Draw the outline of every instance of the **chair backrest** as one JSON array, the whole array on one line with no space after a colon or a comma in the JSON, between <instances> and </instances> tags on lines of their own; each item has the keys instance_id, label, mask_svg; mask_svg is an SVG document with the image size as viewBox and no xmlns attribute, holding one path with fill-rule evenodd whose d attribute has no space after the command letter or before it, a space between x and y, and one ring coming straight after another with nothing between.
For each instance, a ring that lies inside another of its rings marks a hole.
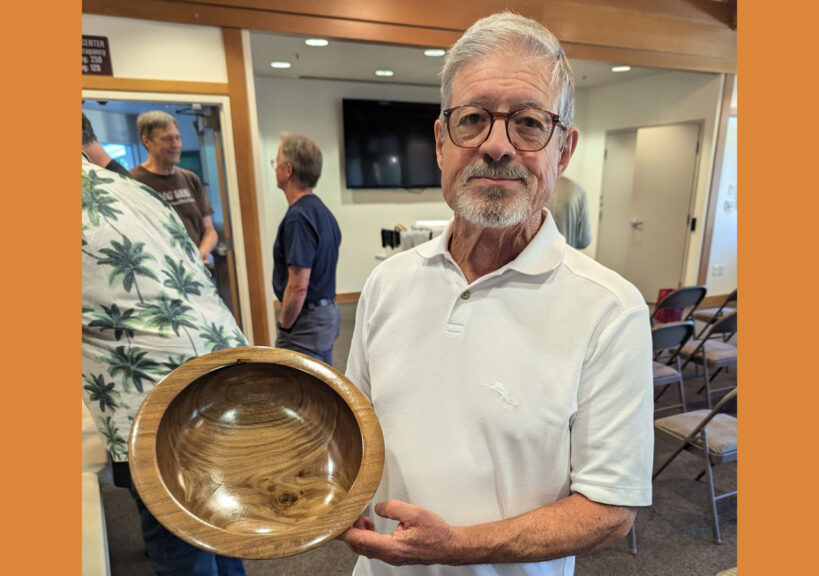
<instances>
[{"instance_id":1,"label":"chair backrest","mask_svg":"<svg viewBox=\"0 0 819 576\"><path fill-rule=\"evenodd\" d=\"M734 335L737 331L737 312L732 312L734 313L725 316L714 322L704 340L706 340L713 335L723 335L727 334Z\"/></svg>"},{"instance_id":2,"label":"chair backrest","mask_svg":"<svg viewBox=\"0 0 819 576\"><path fill-rule=\"evenodd\" d=\"M721 316L724 308L733 304L734 307L736 307L737 301L737 292L736 288L732 293L729 294L721 304L714 316L715 318Z\"/></svg>"},{"instance_id":3,"label":"chair backrest","mask_svg":"<svg viewBox=\"0 0 819 576\"><path fill-rule=\"evenodd\" d=\"M736 304L738 301L737 297L738 293L738 289L735 289L726 299L723 305L724 306L731 304L731 303Z\"/></svg>"},{"instance_id":4,"label":"chair backrest","mask_svg":"<svg viewBox=\"0 0 819 576\"><path fill-rule=\"evenodd\" d=\"M692 307L689 313L685 318L685 321L692 317L693 312L706 295L706 285L695 286L684 287L674 291L665 296L661 301L657 303L651 317L652 324L655 320L655 317L660 310L672 308L680 308L682 309Z\"/></svg>"},{"instance_id":5,"label":"chair backrest","mask_svg":"<svg viewBox=\"0 0 819 576\"><path fill-rule=\"evenodd\" d=\"M694 331L694 323L691 321L676 322L659 325L652 328L652 337L653 351L658 352L664 350L681 347L690 338Z\"/></svg>"}]
</instances>

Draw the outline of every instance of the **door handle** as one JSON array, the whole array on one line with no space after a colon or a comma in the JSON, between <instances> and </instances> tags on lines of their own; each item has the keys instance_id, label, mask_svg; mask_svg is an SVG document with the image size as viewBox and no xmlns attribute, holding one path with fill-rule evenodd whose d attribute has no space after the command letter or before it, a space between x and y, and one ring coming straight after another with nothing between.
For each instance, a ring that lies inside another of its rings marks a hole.
<instances>
[{"instance_id":1,"label":"door handle","mask_svg":"<svg viewBox=\"0 0 819 576\"><path fill-rule=\"evenodd\" d=\"M631 227L634 229L638 230L642 230L644 222L635 218L633 218L630 223Z\"/></svg>"}]
</instances>

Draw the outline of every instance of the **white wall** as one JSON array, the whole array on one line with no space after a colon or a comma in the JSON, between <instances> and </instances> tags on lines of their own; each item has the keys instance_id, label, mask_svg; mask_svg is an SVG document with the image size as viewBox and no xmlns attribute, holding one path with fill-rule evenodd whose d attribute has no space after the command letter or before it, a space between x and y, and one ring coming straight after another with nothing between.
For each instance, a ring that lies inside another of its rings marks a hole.
<instances>
[{"instance_id":1,"label":"white wall","mask_svg":"<svg viewBox=\"0 0 819 576\"><path fill-rule=\"evenodd\" d=\"M586 108L581 117L579 147L566 174L586 188L592 220L593 249L586 249L593 255L596 250L597 233L606 131L691 121L703 121L703 139L695 188L694 214L698 219L697 230L691 234L685 271L684 284L695 284L697 279L702 232L704 228L717 117L722 87L721 75L670 71L656 75L604 86L588 88L578 102L584 102ZM573 170L576 161L579 166L578 170Z\"/></svg>"},{"instance_id":2,"label":"white wall","mask_svg":"<svg viewBox=\"0 0 819 576\"><path fill-rule=\"evenodd\" d=\"M256 76L255 81L261 148L261 163L263 175L263 189L260 193L263 226L262 236L266 289L271 293L272 247L279 224L287 208L283 192L276 187L274 171L270 163L276 156L281 132L301 133L317 142L323 153L323 171L315 191L335 215L343 232L337 275L337 293L360 292L368 275L377 264L376 254L383 252L380 241L380 228L391 228L400 223L408 228L419 219L450 219L451 211L442 199L440 189L428 189L418 192L394 189L376 190L350 190L345 187L343 175L343 153L342 98L383 99L400 101L439 102L439 88L328 81L273 79ZM432 124L429 137L434 138Z\"/></svg>"},{"instance_id":3,"label":"white wall","mask_svg":"<svg viewBox=\"0 0 819 576\"><path fill-rule=\"evenodd\" d=\"M221 28L82 14L82 35L107 36L114 77L164 80L212 82L227 83L227 73Z\"/></svg>"},{"instance_id":4,"label":"white wall","mask_svg":"<svg viewBox=\"0 0 819 576\"><path fill-rule=\"evenodd\" d=\"M708 272L706 283L710 294L728 294L737 287L737 248L738 191L737 184L737 116L732 116L729 120L726 138L714 225ZM737 83L735 79L731 101L731 107L737 109Z\"/></svg>"},{"instance_id":5,"label":"white wall","mask_svg":"<svg viewBox=\"0 0 819 576\"><path fill-rule=\"evenodd\" d=\"M718 199L716 208L708 273L706 284L710 294L728 294L737 287L737 216L738 212L737 165L737 117L730 118L726 135L725 150L720 181Z\"/></svg>"},{"instance_id":6,"label":"white wall","mask_svg":"<svg viewBox=\"0 0 819 576\"><path fill-rule=\"evenodd\" d=\"M272 274L272 245L278 225L287 207L282 192L276 188L270 160L274 159L279 143L278 136L283 130L302 133L317 141L324 154L324 171L316 190L339 220L343 236L337 281L339 293L360 291L368 274L377 263L374 255L380 252L380 229L400 223L409 226L418 219L447 219L452 213L441 198L440 190L427 190L419 194L396 190L346 190L343 179L343 142L341 108L341 98L375 98L434 102L438 100L438 88L432 88L305 80L283 80L255 77L256 95L262 146L263 194L263 251L266 280ZM698 217L698 230L692 234L687 263L685 283L696 283L702 230L704 224L717 113L722 83L719 75L679 72L667 72L650 77L604 86L578 90L575 121L580 131L579 146L565 174L587 189L592 220L593 242L585 251L591 256L595 254L606 131L696 120L702 121L704 126L696 187L694 212Z\"/></svg>"}]
</instances>

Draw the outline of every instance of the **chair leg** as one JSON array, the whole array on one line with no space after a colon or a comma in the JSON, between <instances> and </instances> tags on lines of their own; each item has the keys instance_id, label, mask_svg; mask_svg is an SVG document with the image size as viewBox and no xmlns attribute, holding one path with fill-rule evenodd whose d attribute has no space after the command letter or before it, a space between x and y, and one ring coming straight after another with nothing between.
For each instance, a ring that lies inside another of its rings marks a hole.
<instances>
[{"instance_id":1,"label":"chair leg","mask_svg":"<svg viewBox=\"0 0 819 576\"><path fill-rule=\"evenodd\" d=\"M707 361L704 361L703 364L704 377L705 381L705 386L707 406L708 410L712 408L711 395L711 391L709 371L707 365Z\"/></svg>"},{"instance_id":2,"label":"chair leg","mask_svg":"<svg viewBox=\"0 0 819 576\"><path fill-rule=\"evenodd\" d=\"M711 465L708 447L707 431L703 429L703 449L708 485L708 491L712 523L712 530L715 544L721 544L721 540L718 519L718 514L716 504L716 498L712 466Z\"/></svg>"},{"instance_id":3,"label":"chair leg","mask_svg":"<svg viewBox=\"0 0 819 576\"><path fill-rule=\"evenodd\" d=\"M637 556L637 550L636 527L636 517L635 519L635 524L633 524L628 534L629 546L631 554Z\"/></svg>"},{"instance_id":4,"label":"chair leg","mask_svg":"<svg viewBox=\"0 0 819 576\"><path fill-rule=\"evenodd\" d=\"M679 391L681 407L682 407L682 412L686 412L687 409L686 404L684 389L684 378L683 380L681 365L679 356L677 356L676 361L677 365L677 369L679 373Z\"/></svg>"}]
</instances>

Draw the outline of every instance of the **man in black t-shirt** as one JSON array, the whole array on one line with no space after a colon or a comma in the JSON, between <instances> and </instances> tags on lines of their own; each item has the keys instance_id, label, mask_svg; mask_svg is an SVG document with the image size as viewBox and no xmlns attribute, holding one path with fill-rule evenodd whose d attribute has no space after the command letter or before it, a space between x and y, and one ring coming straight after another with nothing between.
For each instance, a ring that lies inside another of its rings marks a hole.
<instances>
[{"instance_id":1,"label":"man in black t-shirt","mask_svg":"<svg viewBox=\"0 0 819 576\"><path fill-rule=\"evenodd\" d=\"M174 117L162 111L150 111L139 115L137 125L140 138L148 153L148 160L130 171L130 175L135 179L151 187L171 205L180 217L190 237L199 248L200 256L207 265L209 262L211 252L218 242L218 236L212 221L213 210L198 177L192 172L176 166L181 161L182 143L177 123Z\"/></svg>"},{"instance_id":2,"label":"man in black t-shirt","mask_svg":"<svg viewBox=\"0 0 819 576\"><path fill-rule=\"evenodd\" d=\"M277 185L285 194L289 207L279 227L274 246L273 290L282 305L278 323L277 347L299 351L331 364L333 344L339 333L340 313L335 301L336 271L341 234L335 217L313 191L321 173L322 155L317 145L307 137L282 132L275 167Z\"/></svg>"}]
</instances>

